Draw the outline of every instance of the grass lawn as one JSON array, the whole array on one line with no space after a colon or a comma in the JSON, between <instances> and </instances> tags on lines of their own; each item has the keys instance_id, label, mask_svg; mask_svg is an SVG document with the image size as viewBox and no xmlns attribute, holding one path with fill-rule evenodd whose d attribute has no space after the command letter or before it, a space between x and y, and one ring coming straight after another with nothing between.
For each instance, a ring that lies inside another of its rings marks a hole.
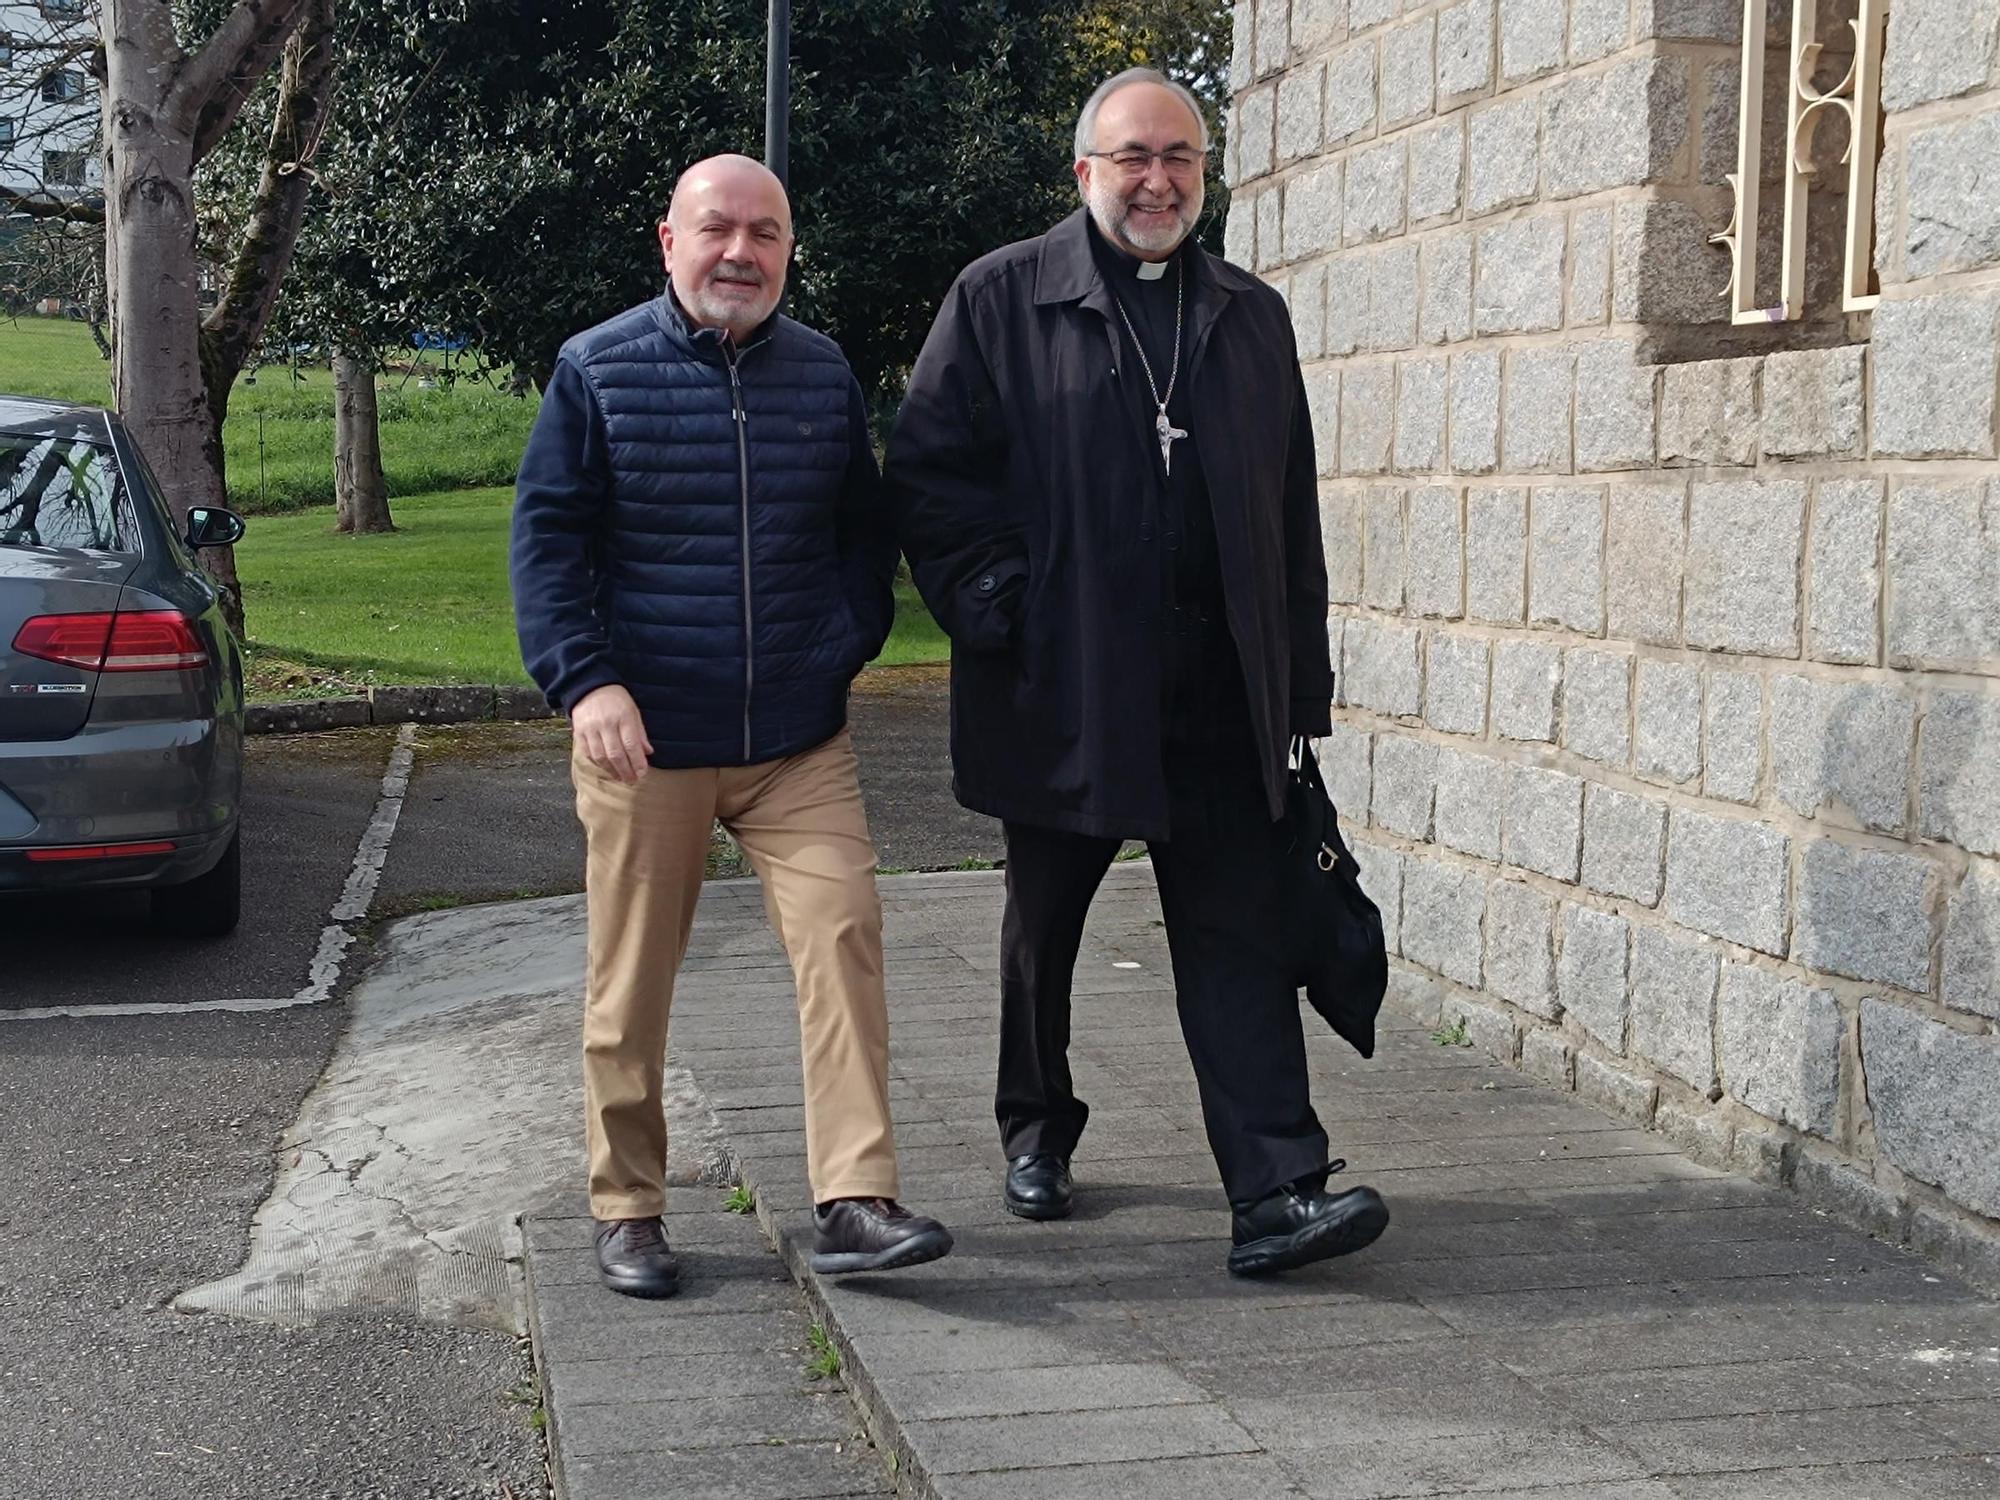
<instances>
[{"instance_id":1,"label":"grass lawn","mask_svg":"<svg viewBox=\"0 0 2000 1500\"><path fill-rule=\"evenodd\" d=\"M342 693L375 683L523 683L505 567L511 503L511 484L538 402L502 394L483 381L427 391L393 373L381 394L381 438L397 533L350 539L332 533L332 392L330 372L308 369L296 386L288 369L268 367L236 387L223 431L232 503L254 517L237 553L251 647L252 695L261 698ZM101 404L109 400L109 372L83 324L59 319L0 320L0 391ZM878 665L944 660L949 648L912 587L899 582L896 627Z\"/></svg>"},{"instance_id":2,"label":"grass lawn","mask_svg":"<svg viewBox=\"0 0 2000 1500\"><path fill-rule=\"evenodd\" d=\"M333 534L331 510L254 518L236 553L251 646L252 696L261 698L338 694L371 684L456 682L523 683L505 565L512 490L488 488L407 497L394 502L397 533L353 538ZM944 637L907 581L898 583L896 626L877 665L943 660L948 653Z\"/></svg>"},{"instance_id":3,"label":"grass lawn","mask_svg":"<svg viewBox=\"0 0 2000 1500\"><path fill-rule=\"evenodd\" d=\"M482 380L425 390L417 385L422 376L392 372L380 378L380 423L385 473L392 498L452 488L511 483L539 398L508 396ZM225 460L232 504L249 513L290 511L333 503L332 376L326 369L302 369L297 383L285 367L267 367L237 384L224 425ZM109 370L83 324L63 319L23 318L0 322L0 392L100 404L109 402Z\"/></svg>"}]
</instances>

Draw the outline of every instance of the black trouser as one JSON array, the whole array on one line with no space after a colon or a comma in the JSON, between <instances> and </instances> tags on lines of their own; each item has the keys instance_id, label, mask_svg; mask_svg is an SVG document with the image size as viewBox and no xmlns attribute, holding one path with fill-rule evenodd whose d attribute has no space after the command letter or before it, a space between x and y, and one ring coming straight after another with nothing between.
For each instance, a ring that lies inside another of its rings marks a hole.
<instances>
[{"instance_id":1,"label":"black trouser","mask_svg":"<svg viewBox=\"0 0 2000 1500\"><path fill-rule=\"evenodd\" d=\"M1250 1201L1326 1165L1329 1144L1311 1106L1299 998L1281 963L1279 882L1282 826L1269 821L1253 751L1241 739L1222 746L1193 748L1171 743L1166 757L1170 838L1150 845L1172 961L1181 1027L1197 1077L1206 1132L1231 1201ZM1121 842L1006 822L1006 901L1002 932L1002 1017L996 1113L1007 1156L1075 1151L1089 1108L1075 1096L1068 1061L1072 980L1088 907Z\"/></svg>"}]
</instances>

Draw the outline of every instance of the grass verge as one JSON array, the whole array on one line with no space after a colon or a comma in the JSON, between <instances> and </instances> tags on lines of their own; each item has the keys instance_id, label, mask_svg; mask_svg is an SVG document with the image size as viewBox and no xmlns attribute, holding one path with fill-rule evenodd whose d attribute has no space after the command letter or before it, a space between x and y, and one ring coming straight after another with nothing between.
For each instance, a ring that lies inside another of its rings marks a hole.
<instances>
[{"instance_id":1,"label":"grass verge","mask_svg":"<svg viewBox=\"0 0 2000 1500\"><path fill-rule=\"evenodd\" d=\"M407 497L394 503L398 532L353 538L333 532L331 510L254 518L236 553L250 641L250 694L259 699L324 696L401 683L526 683L517 645L506 561L512 490L491 488ZM876 666L946 660L949 645L907 580L898 583L896 624Z\"/></svg>"},{"instance_id":2,"label":"grass verge","mask_svg":"<svg viewBox=\"0 0 2000 1500\"><path fill-rule=\"evenodd\" d=\"M479 489L410 497L395 504L398 532L355 538L334 533L331 510L254 518L236 552L250 646L254 696L310 696L394 683L524 683L507 580L505 539L512 492L504 489Z\"/></svg>"},{"instance_id":3,"label":"grass verge","mask_svg":"<svg viewBox=\"0 0 2000 1500\"><path fill-rule=\"evenodd\" d=\"M389 493L393 498L464 486L511 484L539 399L507 395L485 380L466 380L428 390L419 383L437 368L434 355L426 366L389 372L378 378L382 450ZM333 392L331 372L322 368L289 369L268 366L237 383L224 424L225 463L232 506L249 513L289 512L333 502ZM110 371L82 323L52 318L23 318L0 324L0 392L93 404L108 404Z\"/></svg>"}]
</instances>

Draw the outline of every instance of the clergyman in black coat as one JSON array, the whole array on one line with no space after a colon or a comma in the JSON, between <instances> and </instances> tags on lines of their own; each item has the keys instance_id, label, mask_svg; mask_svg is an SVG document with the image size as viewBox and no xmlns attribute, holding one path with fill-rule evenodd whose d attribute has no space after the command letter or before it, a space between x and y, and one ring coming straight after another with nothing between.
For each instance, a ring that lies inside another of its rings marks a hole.
<instances>
[{"instance_id":1,"label":"clergyman in black coat","mask_svg":"<svg viewBox=\"0 0 2000 1500\"><path fill-rule=\"evenodd\" d=\"M921 352L888 449L886 475L917 584L952 641L952 755L958 800L1003 821L1007 856L1002 945L1002 1027L996 1113L1009 1165L1006 1206L1026 1218L1061 1218L1073 1205L1069 1165L1087 1121L1067 1063L1072 978L1088 906L1124 838L1150 844L1171 951L1180 1020L1197 1075L1208 1137L1235 1214L1229 1269L1250 1275L1364 1247L1387 1225L1387 1209L1371 1188L1328 1193L1329 1144L1310 1103L1300 1011L1277 928L1286 760L1293 737L1326 734L1333 688L1311 424L1289 318L1278 294L1191 240L1202 203L1208 133L1192 96L1154 71L1136 68L1101 85L1079 117L1075 169L1085 206L1042 236L989 253L960 273Z\"/></svg>"}]
</instances>

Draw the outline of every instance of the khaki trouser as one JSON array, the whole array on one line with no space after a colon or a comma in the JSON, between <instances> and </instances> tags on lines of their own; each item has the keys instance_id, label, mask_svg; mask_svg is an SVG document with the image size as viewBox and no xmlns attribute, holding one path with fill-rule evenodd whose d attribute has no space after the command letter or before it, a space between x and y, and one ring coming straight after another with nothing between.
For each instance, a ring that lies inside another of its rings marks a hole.
<instances>
[{"instance_id":1,"label":"khaki trouser","mask_svg":"<svg viewBox=\"0 0 2000 1500\"><path fill-rule=\"evenodd\" d=\"M896 1197L899 1189L887 1089L887 1021L875 852L868 833L851 739L845 729L821 745L784 759L740 768L649 769L634 786L623 784L573 751L572 774L587 841L588 961L584 1026L584 1070L592 1213L600 1221L660 1214L667 1147L662 1090L669 1013L676 974L686 952L715 820L733 833L762 881L767 912L790 957L796 981L801 1033L809 1178L816 1203L843 1197Z\"/></svg>"}]
</instances>

